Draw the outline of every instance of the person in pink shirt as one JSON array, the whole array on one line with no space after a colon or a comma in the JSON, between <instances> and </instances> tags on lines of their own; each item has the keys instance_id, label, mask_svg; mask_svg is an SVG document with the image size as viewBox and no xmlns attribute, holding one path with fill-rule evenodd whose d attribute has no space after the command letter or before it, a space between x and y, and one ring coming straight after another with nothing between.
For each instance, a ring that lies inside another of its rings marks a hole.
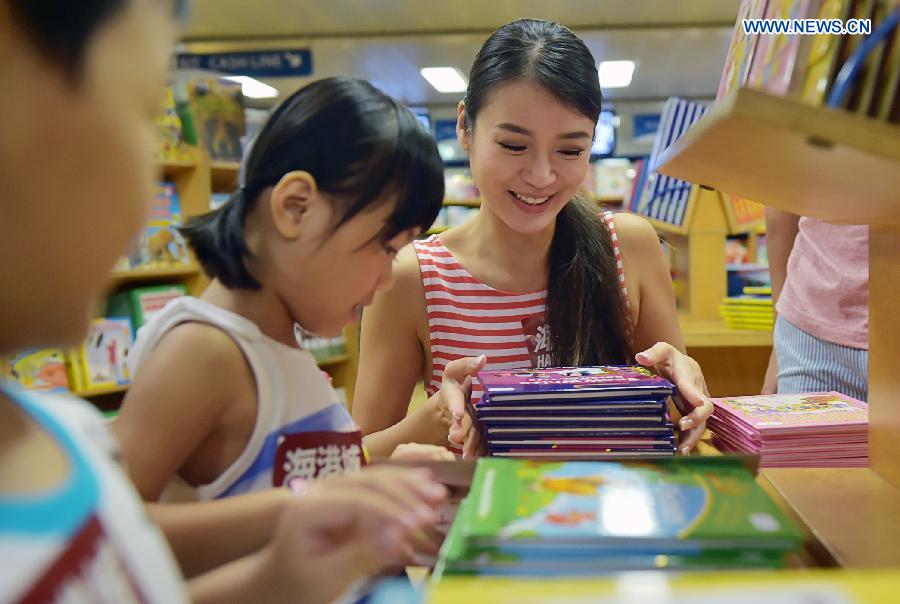
<instances>
[{"instance_id":1,"label":"person in pink shirt","mask_svg":"<svg viewBox=\"0 0 900 604\"><path fill-rule=\"evenodd\" d=\"M868 331L868 226L835 225L767 207L766 221L773 295L777 316L774 332L774 346L762 393L792 393L835 390L861 400L867 399Z\"/></svg>"}]
</instances>

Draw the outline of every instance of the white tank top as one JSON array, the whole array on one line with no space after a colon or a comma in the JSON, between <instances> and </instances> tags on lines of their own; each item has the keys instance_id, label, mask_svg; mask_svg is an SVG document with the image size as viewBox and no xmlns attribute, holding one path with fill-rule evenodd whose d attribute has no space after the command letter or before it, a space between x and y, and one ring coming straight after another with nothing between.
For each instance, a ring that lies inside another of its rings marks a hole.
<instances>
[{"instance_id":1,"label":"white tank top","mask_svg":"<svg viewBox=\"0 0 900 604\"><path fill-rule=\"evenodd\" d=\"M143 504L116 461L117 449L98 412L82 401L63 395L37 395L5 386L4 391L57 443L67 460L68 474L62 483L45 493L14 497L0 491L0 602L71 604L179 603L188 601L182 579L164 539L147 517Z\"/></svg>"},{"instance_id":2,"label":"white tank top","mask_svg":"<svg viewBox=\"0 0 900 604\"><path fill-rule=\"evenodd\" d=\"M177 325L187 322L201 322L220 328L237 343L248 362L257 385L258 405L256 424L244 451L214 482L195 488L197 499L207 500L251 492L357 469L363 464L361 433L310 353L281 343L263 334L256 324L244 317L194 297L181 297L172 301L138 332L137 342L127 357L132 375L137 376L141 365L165 334ZM164 496L163 500L184 499L172 495L175 489L173 485Z\"/></svg>"}]
</instances>

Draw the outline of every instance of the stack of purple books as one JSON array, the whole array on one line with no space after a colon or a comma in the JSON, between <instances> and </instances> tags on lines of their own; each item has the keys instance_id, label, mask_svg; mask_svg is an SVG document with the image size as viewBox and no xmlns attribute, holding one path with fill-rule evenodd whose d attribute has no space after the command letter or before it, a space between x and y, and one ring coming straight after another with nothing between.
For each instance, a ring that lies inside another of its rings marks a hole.
<instances>
[{"instance_id":1,"label":"stack of purple books","mask_svg":"<svg viewBox=\"0 0 900 604\"><path fill-rule=\"evenodd\" d=\"M477 375L485 394L470 410L486 442L489 455L509 458L570 460L639 458L671 456L675 450L674 430L667 412L667 400L676 390L672 383L639 366L595 366L495 371L482 371Z\"/></svg>"}]
</instances>

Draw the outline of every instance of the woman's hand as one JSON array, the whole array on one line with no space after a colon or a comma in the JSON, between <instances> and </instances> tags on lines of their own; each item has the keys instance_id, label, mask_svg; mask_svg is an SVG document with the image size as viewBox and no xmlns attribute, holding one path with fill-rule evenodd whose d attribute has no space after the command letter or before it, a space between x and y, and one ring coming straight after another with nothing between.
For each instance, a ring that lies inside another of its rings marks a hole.
<instances>
[{"instance_id":1,"label":"woman's hand","mask_svg":"<svg viewBox=\"0 0 900 604\"><path fill-rule=\"evenodd\" d=\"M694 359L665 342L659 342L649 349L638 354L634 357L640 365L653 369L656 373L672 382L679 389L674 400L682 416L678 424L681 434L679 449L681 453L687 454L696 447L705 430L706 421L712 414L714 408L700 367Z\"/></svg>"},{"instance_id":2,"label":"woman's hand","mask_svg":"<svg viewBox=\"0 0 900 604\"><path fill-rule=\"evenodd\" d=\"M481 442L478 430L474 428L472 419L466 405L471 395L472 380L485 365L487 360L485 354L478 357L472 357L451 361L445 369L441 389L439 394L451 419L451 423L448 435L449 442L462 447L464 459L470 458L478 454Z\"/></svg>"}]
</instances>

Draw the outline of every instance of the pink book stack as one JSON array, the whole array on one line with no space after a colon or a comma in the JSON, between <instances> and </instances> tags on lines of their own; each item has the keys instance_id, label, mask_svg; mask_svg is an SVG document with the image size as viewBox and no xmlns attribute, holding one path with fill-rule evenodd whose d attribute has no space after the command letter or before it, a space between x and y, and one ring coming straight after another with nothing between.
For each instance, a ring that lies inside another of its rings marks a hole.
<instances>
[{"instance_id":1,"label":"pink book stack","mask_svg":"<svg viewBox=\"0 0 900 604\"><path fill-rule=\"evenodd\" d=\"M759 454L761 467L864 467L868 465L868 404L836 392L814 393L749 396L712 399L716 409L707 424L713 433L713 444L723 452Z\"/></svg>"}]
</instances>

